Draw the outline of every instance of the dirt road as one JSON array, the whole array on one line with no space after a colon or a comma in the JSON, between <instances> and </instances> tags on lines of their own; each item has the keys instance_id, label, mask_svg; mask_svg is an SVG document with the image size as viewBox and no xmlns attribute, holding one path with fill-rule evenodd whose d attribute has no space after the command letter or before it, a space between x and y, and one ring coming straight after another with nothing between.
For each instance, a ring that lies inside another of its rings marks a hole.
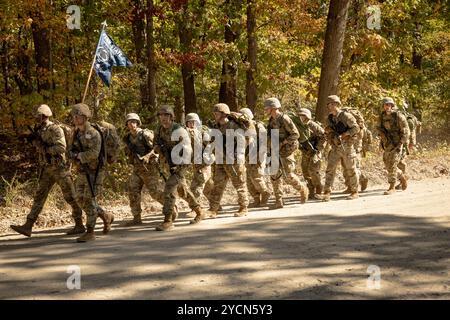
<instances>
[{"instance_id":1,"label":"dirt road","mask_svg":"<svg viewBox=\"0 0 450 320\"><path fill-rule=\"evenodd\" d=\"M235 207L225 206L226 212L213 220L207 220L196 226L189 226L186 218L182 215L174 232L160 233L152 230L161 216L147 216L143 227L125 228L116 223L110 235L98 237L96 242L84 244L74 243L74 237L64 235L65 229L37 230L31 239L12 234L0 236L0 299L344 299L351 298L450 299L450 178L440 178L411 183L409 190L390 196L382 196L383 188L373 188L354 201L343 200L343 195L334 195L335 200L328 203L310 202L301 206L295 198L282 210L251 211L248 217L240 218L231 217ZM81 270L80 289L69 290L66 283L69 276L68 266L77 265ZM368 269L373 272L369 281Z\"/></svg>"}]
</instances>

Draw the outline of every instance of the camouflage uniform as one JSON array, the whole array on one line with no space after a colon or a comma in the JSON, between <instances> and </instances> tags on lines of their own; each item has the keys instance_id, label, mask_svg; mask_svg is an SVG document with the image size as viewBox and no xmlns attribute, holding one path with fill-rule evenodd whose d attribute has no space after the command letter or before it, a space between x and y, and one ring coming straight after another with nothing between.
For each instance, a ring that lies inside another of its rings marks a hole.
<instances>
[{"instance_id":1,"label":"camouflage uniform","mask_svg":"<svg viewBox=\"0 0 450 320\"><path fill-rule=\"evenodd\" d=\"M72 216L74 220L82 217L82 212L75 199L75 191L70 172L66 166L66 159L65 155L66 149L66 143L63 131L59 126L49 121L48 121L36 131L46 145L43 152L39 152L39 162L41 166L41 170L38 190L37 190L31 210L26 218L36 221L39 215L42 210L49 193L55 183L59 185L66 201L72 208Z\"/></svg>"},{"instance_id":2,"label":"camouflage uniform","mask_svg":"<svg viewBox=\"0 0 450 320\"><path fill-rule=\"evenodd\" d=\"M247 187L245 173L245 164L242 163L226 164L226 160L222 154L223 164L218 164L216 160L213 179L214 185L209 197L210 203L210 212L217 212L219 209L221 200L229 179L232 183L237 192L238 199L238 203L242 212L247 209L249 202L247 194ZM232 120L230 120L223 125L216 124L215 128L220 130L223 135L223 150L225 153L226 137L225 133L227 129L237 130L242 128L237 123Z\"/></svg>"},{"instance_id":3,"label":"camouflage uniform","mask_svg":"<svg viewBox=\"0 0 450 320\"><path fill-rule=\"evenodd\" d=\"M103 182L105 175L105 169L103 165L99 164L99 156L102 142L100 133L91 125L89 121L86 121L84 133L79 130L75 131L73 142L71 148L71 153L76 153L80 155L80 161L75 162L78 167L79 171L75 182L75 186L77 202L81 205L87 216L87 221L86 226L94 230L97 218L103 214L103 209L99 207L92 195L87 177L88 174L91 182L96 182L92 184L94 193L97 198L101 194L102 190Z\"/></svg>"},{"instance_id":4,"label":"camouflage uniform","mask_svg":"<svg viewBox=\"0 0 450 320\"><path fill-rule=\"evenodd\" d=\"M355 118L351 113L341 110L340 110L336 116L329 114L327 121L327 126L325 130L327 135L327 139L331 146L331 149L328 156L328 163L326 173L324 189L324 193L329 195L334 182L337 166L342 161L343 168L348 179L348 186L352 194L357 194L358 188L357 158L354 142L355 137L360 131L359 127ZM346 132L348 136L344 138L340 138L340 136Z\"/></svg>"},{"instance_id":5,"label":"camouflage uniform","mask_svg":"<svg viewBox=\"0 0 450 320\"><path fill-rule=\"evenodd\" d=\"M408 142L405 145L402 154L401 160L399 161L398 168L402 171L403 175L406 175L407 164L406 161L407 156L406 147L412 146L414 149L417 143L416 137L417 125L418 121L416 117L410 114L408 114L407 119L409 130L410 133Z\"/></svg>"},{"instance_id":6,"label":"camouflage uniform","mask_svg":"<svg viewBox=\"0 0 450 320\"><path fill-rule=\"evenodd\" d=\"M271 117L269 121L268 127L269 141L270 139L270 134L271 130L278 129L279 133L280 152L279 153L280 166L278 172L272 175L271 177L275 198L277 203L282 205L282 201L283 193L280 187L282 175L284 177L285 181L301 193L301 202L304 203L308 197L308 190L306 184L302 182L295 172L296 164L294 153L298 148L299 144L298 140L300 136L297 128L292 120L288 115L281 113L275 118Z\"/></svg>"},{"instance_id":7,"label":"camouflage uniform","mask_svg":"<svg viewBox=\"0 0 450 320\"><path fill-rule=\"evenodd\" d=\"M324 130L320 124L310 119L305 125L305 127L299 129L300 135L300 149L302 153L302 157L301 166L303 175L307 183L310 195L318 194L319 196L322 192L323 187L322 185L320 172L321 166L321 154L323 151L325 143L325 134Z\"/></svg>"},{"instance_id":8,"label":"camouflage uniform","mask_svg":"<svg viewBox=\"0 0 450 320\"><path fill-rule=\"evenodd\" d=\"M195 197L195 198L199 199L204 191L205 186L207 182L211 176L211 166L203 162L202 155L203 154L195 155L193 151L193 163L192 167L193 171L193 174L190 186L191 191ZM188 132L191 139L191 146L194 151L194 144L202 144L203 139L202 135L204 130L203 128L199 129L195 128L194 129L186 128ZM199 158L194 159L196 155Z\"/></svg>"},{"instance_id":9,"label":"camouflage uniform","mask_svg":"<svg viewBox=\"0 0 450 320\"><path fill-rule=\"evenodd\" d=\"M384 110L380 116L378 131L380 132L382 147L384 149L383 160L385 167L388 172L388 181L390 185L390 190L394 187L398 177L402 181L406 181L406 178L398 167L399 163L402 159L405 146L408 142L410 133L406 117L402 113L395 109L388 115Z\"/></svg>"},{"instance_id":10,"label":"camouflage uniform","mask_svg":"<svg viewBox=\"0 0 450 320\"><path fill-rule=\"evenodd\" d=\"M157 156L149 157L149 159L145 159L145 155L149 156L153 149L154 137L153 131L146 129L137 128L136 133L137 134L127 133L123 140L126 145L126 153L129 158L129 162L133 165L133 171L129 179L129 189L128 191L131 211L135 220L140 220L142 211L141 204L141 195L144 184L145 185L153 199L162 204L164 203L164 197L163 192L164 188L160 176L158 168L159 164L157 160Z\"/></svg>"},{"instance_id":11,"label":"camouflage uniform","mask_svg":"<svg viewBox=\"0 0 450 320\"><path fill-rule=\"evenodd\" d=\"M246 174L246 178L248 191L250 195L254 198L254 205L257 206L261 205L265 205L270 196L264 177L265 159L260 158L258 141L260 133L266 135L267 131L263 124L254 120L250 120L250 130L255 130L256 136L251 138L248 143L255 143L257 147L258 155L257 163L250 164L249 157L247 154Z\"/></svg>"},{"instance_id":12,"label":"camouflage uniform","mask_svg":"<svg viewBox=\"0 0 450 320\"><path fill-rule=\"evenodd\" d=\"M354 146L356 154L356 159L355 157L356 165L356 171L358 176L358 180L361 185L361 191L363 191L367 188L368 179L364 172L362 171L361 166L363 151L363 142L365 131L368 129L364 126L362 129L360 126L360 132L355 136L354 141ZM345 183L347 187L346 194L351 192L349 185L349 178L346 170L343 170L343 175ZM344 167L343 160L341 160L342 169Z\"/></svg>"},{"instance_id":13,"label":"camouflage uniform","mask_svg":"<svg viewBox=\"0 0 450 320\"><path fill-rule=\"evenodd\" d=\"M39 162L40 170L39 183L30 212L27 216L27 223L23 226L10 226L16 231L25 235L30 236L32 227L42 210L48 195L55 183L59 185L63 194L64 199L72 208L72 216L76 223L76 232L69 231L68 234L80 233L84 232L84 227L82 221L82 210L76 201L74 185L66 161L66 142L64 132L60 126L48 120L35 129L35 133L41 138L33 140L33 145L39 150ZM47 105L41 105L38 110L45 106L46 116L53 115Z\"/></svg>"},{"instance_id":14,"label":"camouflage uniform","mask_svg":"<svg viewBox=\"0 0 450 320\"><path fill-rule=\"evenodd\" d=\"M155 151L160 154L164 160L164 164L169 167L170 174L165 184L164 193L164 197L163 214L165 217L164 223L156 230L161 231L169 230L173 225L174 209L176 202L177 190L179 195L188 203L189 207L197 213L197 217L190 223L199 223L202 217L201 214L200 206L196 199L188 187L185 177L186 173L189 168L189 164L181 164L177 165L172 162L171 154L172 148L184 139L188 139L188 143L184 145L184 152L191 148L189 135L183 127L177 123L173 122L170 128L159 127L155 136ZM181 134L181 141L171 141L171 135L177 129Z\"/></svg>"}]
</instances>

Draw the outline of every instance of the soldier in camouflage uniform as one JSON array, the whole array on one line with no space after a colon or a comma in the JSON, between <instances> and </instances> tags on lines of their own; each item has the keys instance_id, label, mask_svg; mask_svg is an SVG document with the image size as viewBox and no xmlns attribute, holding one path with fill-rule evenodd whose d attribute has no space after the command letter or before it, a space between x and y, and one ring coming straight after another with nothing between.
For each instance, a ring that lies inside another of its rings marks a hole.
<instances>
[{"instance_id":1,"label":"soldier in camouflage uniform","mask_svg":"<svg viewBox=\"0 0 450 320\"><path fill-rule=\"evenodd\" d=\"M193 175L192 180L190 185L190 189L194 196L199 199L203 193L204 188L207 182L211 176L211 166L203 161L203 149L204 145L203 140L203 135L205 132L205 128L202 127L199 117L196 113L190 113L186 115L185 123L186 121L186 128L190 136L191 140L191 146L194 151L193 154ZM199 148L196 153L195 148Z\"/></svg>"},{"instance_id":2,"label":"soldier in camouflage uniform","mask_svg":"<svg viewBox=\"0 0 450 320\"><path fill-rule=\"evenodd\" d=\"M278 172L272 175L271 177L276 203L271 209L282 208L284 204L282 199L283 195L282 191L280 187L281 181L281 177L284 177L286 183L287 183L294 187L300 194L300 201L303 205L308 199L309 191L305 183L301 181L295 172L296 162L294 155L294 152L299 148L299 140L300 135L296 126L290 117L280 111L281 106L280 101L276 98L270 98L264 101L265 112L270 116L268 127L269 143L274 144L270 141L271 131L275 129L279 130L279 155L271 155L271 160L275 157L279 157L280 164Z\"/></svg>"},{"instance_id":3,"label":"soldier in camouflage uniform","mask_svg":"<svg viewBox=\"0 0 450 320\"><path fill-rule=\"evenodd\" d=\"M407 108L408 110L408 105L405 101L403 104L404 108L404 113L406 116L407 121L410 133L408 144L407 142L408 147L405 146L404 150L403 150L401 159L398 165L398 167L402 172L406 178L406 173L407 165L406 160L408 153L416 149L417 143L417 131L420 130L421 122L417 119L415 115L408 113ZM402 184L400 183L396 186L396 190L402 190Z\"/></svg>"},{"instance_id":4,"label":"soldier in camouflage uniform","mask_svg":"<svg viewBox=\"0 0 450 320\"><path fill-rule=\"evenodd\" d=\"M40 105L35 113L35 117L38 122L38 126L35 130L36 137L32 141L39 153L39 158L40 172L38 189L35 195L32 207L25 224L21 226L11 225L10 227L15 231L29 237L31 236L33 226L43 208L48 195L55 183L59 185L66 201L72 208L72 216L75 221L75 227L66 233L70 235L82 233L86 232L82 219L82 211L76 201L74 185L67 165L66 156L66 142L64 133L61 127L48 119L52 116L52 112L47 105Z\"/></svg>"},{"instance_id":5,"label":"soldier in camouflage uniform","mask_svg":"<svg viewBox=\"0 0 450 320\"><path fill-rule=\"evenodd\" d=\"M267 202L270 197L270 192L269 192L264 179L265 155L260 154L260 148L258 144L259 135L262 134L266 135L267 131L263 124L254 120L253 112L248 108L242 108L239 112L245 115L250 122L249 130L255 130L255 137L249 137L248 143L256 145L255 149L258 153L257 163L251 164L247 155L246 171L247 183L247 187L250 194L254 200L252 207L266 206ZM262 156L263 159L259 158Z\"/></svg>"},{"instance_id":6,"label":"soldier in camouflage uniform","mask_svg":"<svg viewBox=\"0 0 450 320\"><path fill-rule=\"evenodd\" d=\"M406 117L402 113L398 111L392 98L387 97L382 100L382 104L384 109L380 116L378 131L381 139L381 146L384 151L383 156L383 161L388 172L388 178L389 186L388 190L384 192L385 195L389 195L395 193L395 185L398 178L404 191L407 187L407 180L405 176L398 166L403 156L404 149L408 144L410 132Z\"/></svg>"},{"instance_id":7,"label":"soldier in camouflage uniform","mask_svg":"<svg viewBox=\"0 0 450 320\"><path fill-rule=\"evenodd\" d=\"M328 202L330 199L331 189L333 185L338 164L342 161L343 169L346 173L350 190L350 195L346 198L350 200L358 198L358 176L356 164L356 152L354 144L355 138L360 129L354 116L349 112L341 110L341 102L339 97L335 95L330 95L327 100L327 107L329 111L329 115L327 121L327 125L325 130L328 142L330 143L331 149L328 156L328 163L326 171L323 200Z\"/></svg>"},{"instance_id":8,"label":"soldier in camouflage uniform","mask_svg":"<svg viewBox=\"0 0 450 320\"><path fill-rule=\"evenodd\" d=\"M217 154L214 177L214 185L210 195L210 203L209 216L212 218L216 217L219 209L221 200L228 180L230 180L237 192L239 208L238 212L233 215L239 217L247 215L249 202L247 194L247 188L245 174L245 166L244 161L240 161L240 156L244 156L246 150L238 150L234 141L235 136L226 136L226 130L232 130L238 139L243 139L245 142L245 137L240 135L238 130L242 129L240 125L228 117L230 114L230 108L224 103L219 103L214 106L214 112L215 124L214 128L221 131L223 139L223 150ZM234 154L235 163L227 164L224 154L225 152L229 155ZM234 151L226 150L226 141L231 138L233 139Z\"/></svg>"},{"instance_id":9,"label":"soldier in camouflage uniform","mask_svg":"<svg viewBox=\"0 0 450 320\"><path fill-rule=\"evenodd\" d=\"M368 178L362 169L361 162L362 164L362 158L365 153L364 146L364 142L368 139L368 135L372 135L368 129L365 124L362 114L358 112L353 114L359 126L360 130L354 137L354 146L356 153L356 165L359 183L360 183L361 191L362 192L366 190L369 182ZM343 170L344 183L347 187L347 189L343 191L344 194L351 193L351 189L349 186L349 178L346 170ZM354 110L355 113L355 109L342 108L345 111ZM341 164L344 169L343 160L341 160ZM354 115L358 115L358 117Z\"/></svg>"},{"instance_id":10,"label":"soldier in camouflage uniform","mask_svg":"<svg viewBox=\"0 0 450 320\"><path fill-rule=\"evenodd\" d=\"M125 151L129 159L129 163L133 165L133 171L129 179L128 189L131 211L133 215L133 219L124 225L129 226L138 225L142 224L141 211L142 213L141 202L141 195L144 184L146 186L151 196L157 201L163 205L164 199L163 191L164 187L160 179L158 157L153 151L154 141L154 133L150 129L140 129L141 121L139 117L136 113L131 113L126 116L125 124L129 132L124 136L123 140L126 146Z\"/></svg>"},{"instance_id":11,"label":"soldier in camouflage uniform","mask_svg":"<svg viewBox=\"0 0 450 320\"><path fill-rule=\"evenodd\" d=\"M89 108L86 104L80 103L73 106L71 112L75 129L73 141L70 150L70 154L78 170L78 174L75 182L75 186L77 201L86 213L87 217L87 229L86 233L76 240L79 242L86 242L95 240L94 228L98 216L102 219L104 224L103 233L106 234L110 231L112 222L114 221L114 217L111 213L106 213L98 204L96 199L101 193L105 173L105 169L100 157L100 153L102 145L102 138L100 133L93 127L89 121L91 114Z\"/></svg>"},{"instance_id":12,"label":"soldier in camouflage uniform","mask_svg":"<svg viewBox=\"0 0 450 320\"><path fill-rule=\"evenodd\" d=\"M302 172L307 184L309 191L310 199L320 199L323 189L320 173L321 163L321 157L324 147L326 141L325 136L325 131L319 123L312 120L311 111L305 108L301 108L298 113L300 117L303 127L299 128L300 138L300 149L302 153L302 160L301 162Z\"/></svg>"},{"instance_id":13,"label":"soldier in camouflage uniform","mask_svg":"<svg viewBox=\"0 0 450 320\"><path fill-rule=\"evenodd\" d=\"M172 106L162 106L158 113L160 121L160 125L155 136L155 151L160 154L168 167L170 174L166 182L164 192L164 198L163 213L165 217L163 222L155 229L158 231L167 231L173 229L174 214L177 192L182 198L188 202L190 208L196 212L196 217L189 222L192 224L199 223L203 218L203 213L199 204L187 185L185 177L186 172L189 168L189 164L181 163L177 165L171 155L174 147L182 146L183 156L186 154L190 156L188 160L190 164L192 149L189 134L180 124L174 122L174 112ZM181 139L178 141L172 141L172 133Z\"/></svg>"}]
</instances>

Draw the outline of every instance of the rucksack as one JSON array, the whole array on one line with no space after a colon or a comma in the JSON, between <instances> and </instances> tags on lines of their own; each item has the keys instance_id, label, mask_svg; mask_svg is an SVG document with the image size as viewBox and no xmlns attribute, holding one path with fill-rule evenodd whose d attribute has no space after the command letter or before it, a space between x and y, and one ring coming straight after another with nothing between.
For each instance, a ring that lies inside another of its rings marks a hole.
<instances>
[{"instance_id":1,"label":"rucksack","mask_svg":"<svg viewBox=\"0 0 450 320\"><path fill-rule=\"evenodd\" d=\"M350 108L346 107L341 109L344 110L342 111L348 112L354 116L358 124L361 130L362 129L365 127L365 121L361 112L358 110L354 108Z\"/></svg>"},{"instance_id":2,"label":"rucksack","mask_svg":"<svg viewBox=\"0 0 450 320\"><path fill-rule=\"evenodd\" d=\"M231 112L228 116L227 115L228 119L233 121L239 125L242 129L248 130L251 124L247 117L246 117L241 113L236 112Z\"/></svg>"},{"instance_id":3,"label":"rucksack","mask_svg":"<svg viewBox=\"0 0 450 320\"><path fill-rule=\"evenodd\" d=\"M120 138L117 131L116 127L112 124L104 121L101 121L96 123L92 123L92 126L100 133L102 141L100 155L100 162L102 165L115 163L118 159L120 147Z\"/></svg>"}]
</instances>

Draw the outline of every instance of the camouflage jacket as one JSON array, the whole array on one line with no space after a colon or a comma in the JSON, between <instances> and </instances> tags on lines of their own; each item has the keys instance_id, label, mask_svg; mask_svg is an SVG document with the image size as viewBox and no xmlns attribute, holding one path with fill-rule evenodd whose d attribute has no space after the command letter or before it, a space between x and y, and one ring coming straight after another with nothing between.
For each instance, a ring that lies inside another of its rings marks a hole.
<instances>
[{"instance_id":1,"label":"camouflage jacket","mask_svg":"<svg viewBox=\"0 0 450 320\"><path fill-rule=\"evenodd\" d=\"M356 139L358 139L358 133L360 132L360 128L357 122L355 117L349 112L343 111L345 110L340 110L335 117L330 114L327 119L327 125L325 131L327 139L332 146L339 146L341 143L354 145ZM343 138L341 135L345 133L346 134Z\"/></svg>"},{"instance_id":2,"label":"camouflage jacket","mask_svg":"<svg viewBox=\"0 0 450 320\"><path fill-rule=\"evenodd\" d=\"M155 151L162 156L166 164L171 168L180 165L184 165L191 164L192 150L189 134L184 127L177 123L173 122L171 126L167 129L160 125L156 132L154 140L154 145ZM174 152L178 155L176 158L172 157L172 150L175 148ZM176 140L172 141L172 136Z\"/></svg>"},{"instance_id":3,"label":"camouflage jacket","mask_svg":"<svg viewBox=\"0 0 450 320\"><path fill-rule=\"evenodd\" d=\"M243 161L245 161L245 152L247 144L247 140L244 135L245 131L238 123L230 119L223 124L215 124L213 129L217 129L220 131L222 142L222 146L216 145L216 162L225 164L227 163L225 155L231 158L232 156L236 161L238 157ZM230 151L226 149L227 141L232 139L233 150ZM214 136L214 130L212 133L212 139L215 140L218 138Z\"/></svg>"},{"instance_id":4,"label":"camouflage jacket","mask_svg":"<svg viewBox=\"0 0 450 320\"><path fill-rule=\"evenodd\" d=\"M309 119L305 126L305 131L299 129L300 137L300 150L303 152L310 153L321 152L324 148L326 140L325 136L325 132L323 128L319 123ZM314 150L311 148L313 146Z\"/></svg>"},{"instance_id":5,"label":"camouflage jacket","mask_svg":"<svg viewBox=\"0 0 450 320\"><path fill-rule=\"evenodd\" d=\"M391 150L398 147L402 144L407 144L409 141L410 131L406 117L400 112L393 110L389 115L384 111L380 114L379 125L377 129L380 135L383 149L387 150Z\"/></svg>"},{"instance_id":6,"label":"camouflage jacket","mask_svg":"<svg viewBox=\"0 0 450 320\"><path fill-rule=\"evenodd\" d=\"M86 164L90 170L95 171L98 165L101 148L102 141L100 133L87 121L85 125L85 130L82 132L78 130L75 131L73 141L71 148L71 153L80 153L80 160L81 164Z\"/></svg>"},{"instance_id":7,"label":"camouflage jacket","mask_svg":"<svg viewBox=\"0 0 450 320\"><path fill-rule=\"evenodd\" d=\"M39 163L42 165L47 165L64 164L66 160L66 142L64 132L60 126L50 121L46 121L46 122L37 128L36 127L36 132L43 141L38 149L39 153Z\"/></svg>"},{"instance_id":8,"label":"camouflage jacket","mask_svg":"<svg viewBox=\"0 0 450 320\"><path fill-rule=\"evenodd\" d=\"M148 154L153 150L154 140L154 134L152 130L147 129L137 128L136 134L134 135L129 132L124 136L123 141L126 145L125 152L129 159L129 162L134 165L137 166L143 165L141 158Z\"/></svg>"},{"instance_id":9,"label":"camouflage jacket","mask_svg":"<svg viewBox=\"0 0 450 320\"><path fill-rule=\"evenodd\" d=\"M276 118L271 117L268 124L267 131L269 136L268 139L271 145L273 143L271 140L272 130L277 129L279 130L279 135L280 155L284 157L291 155L294 151L298 149L299 144L298 140L300 136L299 132L295 124L291 118L286 114L282 113L275 117Z\"/></svg>"}]
</instances>

